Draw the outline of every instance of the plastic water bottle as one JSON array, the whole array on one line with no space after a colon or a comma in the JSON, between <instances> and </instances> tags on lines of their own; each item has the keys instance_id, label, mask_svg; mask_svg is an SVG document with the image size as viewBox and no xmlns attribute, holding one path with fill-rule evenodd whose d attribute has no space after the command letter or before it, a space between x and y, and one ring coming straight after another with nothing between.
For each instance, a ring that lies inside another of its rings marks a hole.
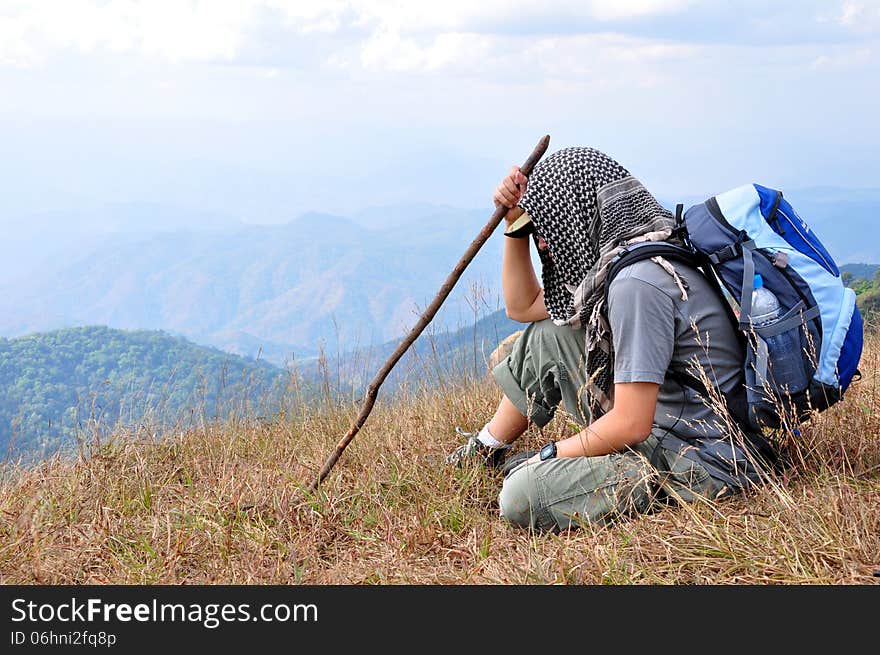
<instances>
[{"instance_id":1,"label":"plastic water bottle","mask_svg":"<svg viewBox=\"0 0 880 655\"><path fill-rule=\"evenodd\" d=\"M803 361L804 356L800 336L800 327L796 326L777 335L764 339L767 345L769 358L769 373L778 390L786 389L792 394L807 388L808 380ZM764 286L761 274L755 274L752 296L751 319L754 326L759 327L770 325L779 319L781 310L777 297Z\"/></svg>"}]
</instances>

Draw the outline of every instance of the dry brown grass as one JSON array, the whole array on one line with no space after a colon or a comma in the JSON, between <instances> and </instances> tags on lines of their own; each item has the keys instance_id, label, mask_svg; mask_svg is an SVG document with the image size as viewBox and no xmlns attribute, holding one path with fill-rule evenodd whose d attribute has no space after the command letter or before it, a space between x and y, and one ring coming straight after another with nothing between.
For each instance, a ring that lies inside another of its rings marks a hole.
<instances>
[{"instance_id":1,"label":"dry brown grass","mask_svg":"<svg viewBox=\"0 0 880 655\"><path fill-rule=\"evenodd\" d=\"M145 584L150 583L309 584L689 584L712 583L868 584L880 581L872 574L880 568L880 337L868 341L861 365L865 379L853 386L844 402L812 420L806 431L793 474L748 494L718 502L665 508L647 516L558 535L537 535L511 527L498 517L496 498L501 479L482 469L450 470L437 463L457 442L453 426L479 427L492 415L499 393L491 382L470 379L435 390L412 390L390 402L381 395L375 411L316 496L304 502L298 496L357 413L357 403L314 407L299 404L296 414L254 424L234 423L170 434L157 444L122 435L74 462L54 460L31 469L9 469L0 484L0 582L7 584ZM529 447L548 437L529 431L522 447ZM568 431L561 420L555 430Z\"/></svg>"}]
</instances>

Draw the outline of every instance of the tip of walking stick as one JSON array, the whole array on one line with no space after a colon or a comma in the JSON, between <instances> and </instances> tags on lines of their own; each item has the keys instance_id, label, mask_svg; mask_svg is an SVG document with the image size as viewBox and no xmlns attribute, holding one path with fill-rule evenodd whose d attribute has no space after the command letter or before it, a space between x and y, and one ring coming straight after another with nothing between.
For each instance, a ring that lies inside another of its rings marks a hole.
<instances>
[{"instance_id":1,"label":"tip of walking stick","mask_svg":"<svg viewBox=\"0 0 880 655\"><path fill-rule=\"evenodd\" d=\"M520 168L524 175L528 176L531 172L533 168L544 154L549 146L550 137L549 133L541 138L533 151L524 164Z\"/></svg>"},{"instance_id":2,"label":"tip of walking stick","mask_svg":"<svg viewBox=\"0 0 880 655\"><path fill-rule=\"evenodd\" d=\"M535 150L540 153L539 157L545 153L549 145L550 139L550 135L546 133L539 141L537 145Z\"/></svg>"}]
</instances>

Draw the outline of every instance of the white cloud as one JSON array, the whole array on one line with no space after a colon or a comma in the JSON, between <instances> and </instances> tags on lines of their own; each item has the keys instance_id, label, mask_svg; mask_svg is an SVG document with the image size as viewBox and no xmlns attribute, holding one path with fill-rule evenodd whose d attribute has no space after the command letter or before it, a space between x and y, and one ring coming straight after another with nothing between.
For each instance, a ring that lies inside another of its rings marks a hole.
<instances>
[{"instance_id":1,"label":"white cloud","mask_svg":"<svg viewBox=\"0 0 880 655\"><path fill-rule=\"evenodd\" d=\"M41 0L6 0L0 7L0 64L23 66L37 64L62 53L131 53L173 61L235 60L261 27L267 25L301 35L344 34L361 42L363 64L369 69L384 67L390 70L433 70L461 62L468 48L481 52L487 46L484 38L512 21L528 29L528 24L558 17L601 22L679 11L692 0L562 0L518 6L502 0L447 0L443 2L394 2L386 0L165 0Z\"/></svg>"},{"instance_id":2,"label":"white cloud","mask_svg":"<svg viewBox=\"0 0 880 655\"><path fill-rule=\"evenodd\" d=\"M399 32L384 31L373 34L364 44L360 56L361 65L368 71L435 71L445 69L478 66L489 55L494 43L494 39L483 35L463 33L442 33L422 44L416 39L401 36Z\"/></svg>"},{"instance_id":3,"label":"white cloud","mask_svg":"<svg viewBox=\"0 0 880 655\"><path fill-rule=\"evenodd\" d=\"M815 58L811 64L811 68L818 71L832 71L836 72L848 70L857 70L866 67L876 62L873 49L869 47L848 49L831 54L824 54Z\"/></svg>"},{"instance_id":4,"label":"white cloud","mask_svg":"<svg viewBox=\"0 0 880 655\"><path fill-rule=\"evenodd\" d=\"M595 18L601 20L616 20L674 13L682 10L693 4L692 0L601 0L594 0L585 3ZM570 3L576 6L583 3Z\"/></svg>"},{"instance_id":5,"label":"white cloud","mask_svg":"<svg viewBox=\"0 0 880 655\"><path fill-rule=\"evenodd\" d=\"M174 61L191 60L233 59L243 43L245 29L254 19L254 4L232 0L213 0L209 2L180 2L173 0L152 0L145 2L130 0L112 0L100 3L90 0L44 0L40 2L9 0L0 8L0 60L22 65L40 63L57 54L66 52L87 53L97 52L124 53L131 52Z\"/></svg>"},{"instance_id":6,"label":"white cloud","mask_svg":"<svg viewBox=\"0 0 880 655\"><path fill-rule=\"evenodd\" d=\"M345 19L350 13L351 3L345 0L322 0L318 1L288 0L266 0L262 2L254 0L251 4L276 13L282 18L285 26L303 34L322 33L335 33L345 25Z\"/></svg>"},{"instance_id":7,"label":"white cloud","mask_svg":"<svg viewBox=\"0 0 880 655\"><path fill-rule=\"evenodd\" d=\"M444 34L426 39L402 37L399 33L386 32L373 35L360 53L360 65L368 71L411 72L431 72L450 69L461 73L491 75L499 81L516 82L530 77L551 76L568 78L617 79L629 83L636 77L653 76L658 65L695 56L702 48L685 44L666 43L614 34L600 34L549 36L525 40L519 37L455 33ZM352 63L348 62L346 67L351 69Z\"/></svg>"},{"instance_id":8,"label":"white cloud","mask_svg":"<svg viewBox=\"0 0 880 655\"><path fill-rule=\"evenodd\" d=\"M836 24L856 33L863 34L872 34L880 32L880 4L876 0L867 2L851 0L844 0L835 14L824 14L819 17L820 22Z\"/></svg>"},{"instance_id":9,"label":"white cloud","mask_svg":"<svg viewBox=\"0 0 880 655\"><path fill-rule=\"evenodd\" d=\"M516 20L524 25L537 19L562 16L572 19L591 20L602 22L674 13L694 4L694 0L551 0L540 3L513 3L508 0L446 0L442 2L390 2L386 0L356 0L344 3L360 24L376 23L383 29L417 32L431 31L470 32L474 31L491 32L493 26Z\"/></svg>"},{"instance_id":10,"label":"white cloud","mask_svg":"<svg viewBox=\"0 0 880 655\"><path fill-rule=\"evenodd\" d=\"M690 4L690 0L592 0L588 2L561 0L540 5L535 4L518 7L500 0L448 0L442 3L408 3L403 6L382 1L353 3L360 13L359 23L378 26L362 45L359 61L365 69L372 71L434 71L447 68L468 70L474 72L522 70L526 68L545 67L539 62L524 60L523 52L546 54L549 61L555 56L572 64L567 70L573 73L589 71L596 58L609 58L599 52L608 46L611 58L630 61L663 59L692 48L625 38L605 38L602 34L549 36L541 34L511 36L492 32L487 26L519 16L524 26L543 17L565 16L602 23L609 21L677 11Z\"/></svg>"},{"instance_id":11,"label":"white cloud","mask_svg":"<svg viewBox=\"0 0 880 655\"><path fill-rule=\"evenodd\" d=\"M542 3L501 0L446 0L442 2L404 2L384 0L11 0L0 3L0 66L33 66L75 53L98 56L125 54L176 62L255 62L272 69L292 64L308 67L321 60L326 68L373 73L411 73L449 71L480 73L503 71L516 61L517 70L558 70L584 75L597 68L597 62L648 64L692 55L699 48L682 41L668 41L642 31L638 37L625 32L629 21L672 15L694 9L688 15L709 16L713 5L703 0L548 0ZM880 28L880 6L875 2L847 0L816 20L855 36ZM759 21L763 15L749 3L752 20ZM528 61L524 51L539 57ZM802 21L812 21L808 11Z\"/></svg>"}]
</instances>

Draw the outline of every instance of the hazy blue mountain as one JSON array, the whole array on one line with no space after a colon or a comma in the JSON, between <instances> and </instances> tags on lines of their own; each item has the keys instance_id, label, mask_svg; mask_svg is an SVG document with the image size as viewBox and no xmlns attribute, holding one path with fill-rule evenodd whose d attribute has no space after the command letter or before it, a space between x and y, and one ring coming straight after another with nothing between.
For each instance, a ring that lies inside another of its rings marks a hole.
<instances>
[{"instance_id":1,"label":"hazy blue mountain","mask_svg":"<svg viewBox=\"0 0 880 655\"><path fill-rule=\"evenodd\" d=\"M262 348L264 357L280 363L288 356L315 354L320 347L337 352L394 338L415 322L488 217L487 212L434 208L427 214L394 217L394 226L374 230L347 218L311 212L282 225L252 225L224 231L164 232L139 240L118 240L93 252L79 252L2 289L0 293L0 334L12 336L84 324L102 324L125 329L164 329L202 343L253 356ZM438 325L451 326L475 313L463 298L486 292L487 286L498 281L502 234L495 234L468 268L437 320ZM480 315L498 305L479 308Z\"/></svg>"},{"instance_id":2,"label":"hazy blue mountain","mask_svg":"<svg viewBox=\"0 0 880 655\"><path fill-rule=\"evenodd\" d=\"M851 263L840 266L841 273L850 273L854 279L859 279L872 280L877 272L880 268L880 264Z\"/></svg>"},{"instance_id":3,"label":"hazy blue mountain","mask_svg":"<svg viewBox=\"0 0 880 655\"><path fill-rule=\"evenodd\" d=\"M278 364L326 353L348 352L399 338L417 319L490 215L490 209L463 210L441 205L412 203L360 210L349 217L317 212L305 213L288 222L269 225L240 224L222 213L187 216L185 211L146 205L115 206L126 219L94 218L93 226L104 225L115 231L87 238L73 228L85 218L65 222L54 212L49 223L34 219L35 243L46 243L40 267L0 286L0 334L8 337L85 324L100 324L127 329L160 329L243 355L258 356ZM826 244L838 263L880 260L880 234L873 228L880 201L880 190L786 189L786 196ZM471 322L499 307L502 236L499 229L472 262L434 322L441 331ZM12 235L3 243L11 262L35 249ZM171 229L178 224L190 226L186 231Z\"/></svg>"},{"instance_id":4,"label":"hazy blue mountain","mask_svg":"<svg viewBox=\"0 0 880 655\"><path fill-rule=\"evenodd\" d=\"M352 216L352 220L361 225L368 228L381 230L391 228L404 227L411 224L420 217L445 215L460 213L462 210L449 206L445 206L429 203L413 203L409 204L391 205L373 207L369 207L359 211ZM428 230L433 226L424 223L423 228ZM485 218L489 217L488 211Z\"/></svg>"},{"instance_id":5,"label":"hazy blue mountain","mask_svg":"<svg viewBox=\"0 0 880 655\"><path fill-rule=\"evenodd\" d=\"M452 380L472 379L487 374L489 357L502 340L527 325L509 319L502 309L453 329L441 329L430 324L392 369L382 388L382 393L391 395L398 392L404 385L429 387ZM309 358L297 363L296 372L318 387L328 387L337 393L362 397L367 387L402 342L401 337L373 347L361 348L323 359Z\"/></svg>"},{"instance_id":6,"label":"hazy blue mountain","mask_svg":"<svg viewBox=\"0 0 880 655\"><path fill-rule=\"evenodd\" d=\"M0 212L0 279L28 286L31 280L49 270L57 270L60 263L74 261L94 251L106 251L128 244L139 242L153 235L161 233L196 231L200 232L229 231L241 226L240 222L231 216L220 212L200 211L189 208L158 203L133 203L129 202L84 206L80 204L68 208L25 213L12 211L8 208Z\"/></svg>"},{"instance_id":7,"label":"hazy blue mountain","mask_svg":"<svg viewBox=\"0 0 880 655\"><path fill-rule=\"evenodd\" d=\"M833 187L810 187L806 188L782 188L784 196L822 241L838 264L863 261L880 261L880 235L876 227L880 213L880 189L845 189ZM673 210L676 203L683 203L685 208L705 200L707 196L687 195L680 198L662 198L663 205Z\"/></svg>"},{"instance_id":8,"label":"hazy blue mountain","mask_svg":"<svg viewBox=\"0 0 880 655\"><path fill-rule=\"evenodd\" d=\"M877 228L880 215L880 189L843 189L827 187L802 188L785 192L786 198L821 239L838 264L872 261L880 261L880 233Z\"/></svg>"}]
</instances>

